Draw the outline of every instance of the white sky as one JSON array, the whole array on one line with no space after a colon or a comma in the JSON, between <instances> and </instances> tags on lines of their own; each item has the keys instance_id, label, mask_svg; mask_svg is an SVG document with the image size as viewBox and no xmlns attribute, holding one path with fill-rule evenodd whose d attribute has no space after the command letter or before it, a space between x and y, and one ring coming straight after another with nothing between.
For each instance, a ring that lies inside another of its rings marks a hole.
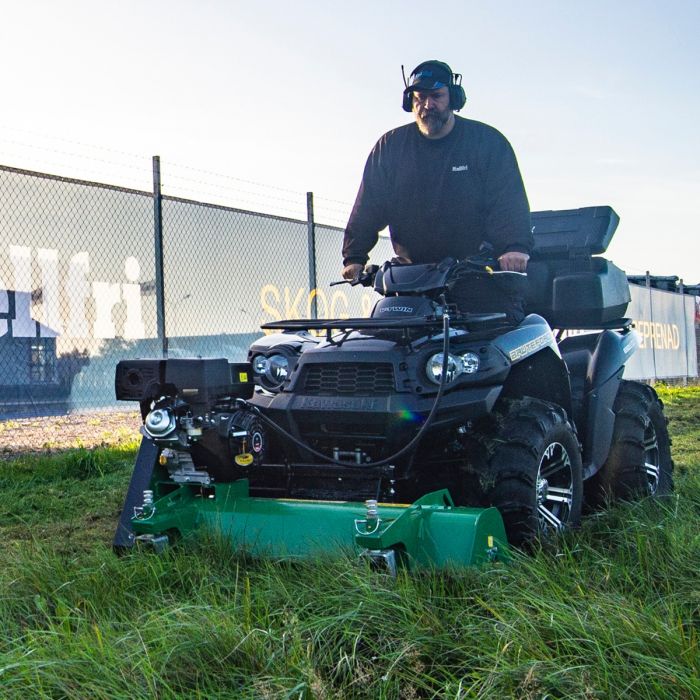
<instances>
[{"instance_id":1,"label":"white sky","mask_svg":"<svg viewBox=\"0 0 700 700\"><path fill-rule=\"evenodd\" d=\"M151 155L161 155L165 192L257 210L304 217L306 191L314 191L321 220L342 226L356 191L367 154L380 134L412 118L401 110L401 63L409 70L423 60L437 57L463 74L468 103L462 114L494 125L508 137L517 153L533 211L610 203L621 216L621 223L608 255L630 273L677 274L688 283L700 283L700 48L700 4L697 0L637 1L502 0L498 2L358 0L351 2L204 0L45 0L1 0L0 51L1 71L0 164L149 189Z\"/></svg>"}]
</instances>

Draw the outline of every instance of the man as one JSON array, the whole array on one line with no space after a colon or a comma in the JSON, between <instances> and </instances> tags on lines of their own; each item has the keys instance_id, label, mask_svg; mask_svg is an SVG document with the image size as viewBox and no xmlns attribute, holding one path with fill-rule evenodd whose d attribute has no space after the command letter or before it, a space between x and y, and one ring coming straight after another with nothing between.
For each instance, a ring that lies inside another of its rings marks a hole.
<instances>
[{"instance_id":1,"label":"man","mask_svg":"<svg viewBox=\"0 0 700 700\"><path fill-rule=\"evenodd\" d=\"M381 230L388 225L393 247L399 260L408 263L438 262L446 257L464 259L477 253L483 242L491 245L503 271L525 272L532 243L528 201L513 150L503 135L488 125L454 115L466 102L460 75L455 75L447 64L432 59L415 67L404 92L404 109L413 113L416 121L384 134L370 153L356 200L345 231L343 249L344 279L353 279L360 273ZM513 318L522 317L521 308ZM522 298L515 303L522 308Z\"/></svg>"}]
</instances>

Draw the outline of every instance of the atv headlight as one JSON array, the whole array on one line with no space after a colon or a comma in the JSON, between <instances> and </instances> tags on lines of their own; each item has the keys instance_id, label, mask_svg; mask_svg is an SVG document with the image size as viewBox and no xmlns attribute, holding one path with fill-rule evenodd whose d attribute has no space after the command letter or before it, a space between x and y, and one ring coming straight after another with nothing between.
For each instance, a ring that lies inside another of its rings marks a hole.
<instances>
[{"instance_id":1,"label":"atv headlight","mask_svg":"<svg viewBox=\"0 0 700 700\"><path fill-rule=\"evenodd\" d=\"M252 364L255 377L263 388L273 391L279 390L289 374L289 358L285 355L277 353L267 357L263 355L256 355L252 360Z\"/></svg>"},{"instance_id":2,"label":"atv headlight","mask_svg":"<svg viewBox=\"0 0 700 700\"><path fill-rule=\"evenodd\" d=\"M472 374L478 371L480 364L480 360L479 356L472 352L467 352L461 356L462 364L464 373L468 374Z\"/></svg>"},{"instance_id":3,"label":"atv headlight","mask_svg":"<svg viewBox=\"0 0 700 700\"><path fill-rule=\"evenodd\" d=\"M267 376L273 382L281 384L285 380L288 375L289 361L287 357L279 353L268 358Z\"/></svg>"},{"instance_id":4,"label":"atv headlight","mask_svg":"<svg viewBox=\"0 0 700 700\"><path fill-rule=\"evenodd\" d=\"M443 353L437 353L429 358L426 367L426 372L428 379L436 384L440 384L442 379ZM462 372L462 362L460 357L449 354L447 362L446 383L448 384L454 381Z\"/></svg>"},{"instance_id":5,"label":"atv headlight","mask_svg":"<svg viewBox=\"0 0 700 700\"><path fill-rule=\"evenodd\" d=\"M256 355L251 361L254 373L258 376L263 375L266 373L268 365L268 360L265 356L261 355Z\"/></svg>"},{"instance_id":6,"label":"atv headlight","mask_svg":"<svg viewBox=\"0 0 700 700\"><path fill-rule=\"evenodd\" d=\"M447 367L446 384L450 384L463 374L473 374L478 371L480 364L480 358L475 353L467 352L458 356L449 353ZM436 384L441 384L443 357L443 353L437 353L429 358L426 367L426 373L429 380Z\"/></svg>"}]
</instances>

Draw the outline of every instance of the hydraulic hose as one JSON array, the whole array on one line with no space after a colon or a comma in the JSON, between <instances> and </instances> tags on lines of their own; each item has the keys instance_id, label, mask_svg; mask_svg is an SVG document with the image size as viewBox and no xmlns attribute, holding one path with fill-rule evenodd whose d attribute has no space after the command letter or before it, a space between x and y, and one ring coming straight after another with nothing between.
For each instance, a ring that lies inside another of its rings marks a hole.
<instances>
[{"instance_id":1,"label":"hydraulic hose","mask_svg":"<svg viewBox=\"0 0 700 700\"><path fill-rule=\"evenodd\" d=\"M450 318L446 309L443 314L443 359L440 384L432 407L424 423L414 437L400 450L386 458L378 461L355 464L336 460L314 449L288 432L269 418L256 406L250 404L244 399L237 399L236 403L251 411L274 430L301 448L331 464L346 467L353 467L363 469L384 466L404 455L415 447L433 422L435 416L446 385L446 377L449 360L449 340Z\"/></svg>"}]
</instances>

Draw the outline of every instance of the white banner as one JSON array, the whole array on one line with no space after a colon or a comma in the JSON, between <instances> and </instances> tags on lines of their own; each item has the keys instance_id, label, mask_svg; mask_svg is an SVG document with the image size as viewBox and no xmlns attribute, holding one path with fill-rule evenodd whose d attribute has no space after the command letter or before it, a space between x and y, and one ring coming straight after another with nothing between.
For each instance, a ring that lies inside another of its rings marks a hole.
<instances>
[{"instance_id":1,"label":"white banner","mask_svg":"<svg viewBox=\"0 0 700 700\"><path fill-rule=\"evenodd\" d=\"M696 297L677 293L664 291L632 284L630 286L632 300L625 315L633 319L635 329L640 337L640 347L627 364L624 375L627 379L662 379L682 377L698 377L698 369L695 324Z\"/></svg>"}]
</instances>

